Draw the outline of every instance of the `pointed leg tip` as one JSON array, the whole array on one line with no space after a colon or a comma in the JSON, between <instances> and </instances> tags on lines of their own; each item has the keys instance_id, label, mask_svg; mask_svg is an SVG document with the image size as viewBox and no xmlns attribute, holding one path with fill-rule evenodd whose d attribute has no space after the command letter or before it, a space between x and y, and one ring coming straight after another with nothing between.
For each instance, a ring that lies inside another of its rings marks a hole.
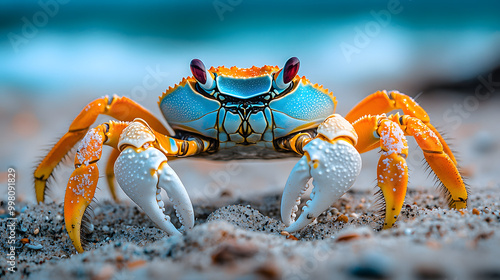
<instances>
[{"instance_id":1,"label":"pointed leg tip","mask_svg":"<svg viewBox=\"0 0 500 280\"><path fill-rule=\"evenodd\" d=\"M81 242L81 234L80 236L82 219L87 208L90 204L94 196L99 174L99 172L95 163L88 166L82 166L74 170L68 182L65 195L63 208L64 210L64 220L68 234L74 245L76 250L80 253L84 251Z\"/></svg>"},{"instance_id":2,"label":"pointed leg tip","mask_svg":"<svg viewBox=\"0 0 500 280\"><path fill-rule=\"evenodd\" d=\"M386 230L392 228L394 224L395 223L391 223L385 222L383 228L382 226L382 230Z\"/></svg>"},{"instance_id":3,"label":"pointed leg tip","mask_svg":"<svg viewBox=\"0 0 500 280\"><path fill-rule=\"evenodd\" d=\"M69 236L77 252L81 253L84 251L83 247L81 243L81 217L84 215L79 215L79 210L78 212L74 212L67 214L65 210L64 220L65 222L65 226Z\"/></svg>"},{"instance_id":4,"label":"pointed leg tip","mask_svg":"<svg viewBox=\"0 0 500 280\"><path fill-rule=\"evenodd\" d=\"M69 235L73 245L78 253L83 253L84 251L83 247L81 243L80 236L80 234L75 234L77 233L68 231L68 235ZM79 232L79 229L78 230Z\"/></svg>"},{"instance_id":5,"label":"pointed leg tip","mask_svg":"<svg viewBox=\"0 0 500 280\"><path fill-rule=\"evenodd\" d=\"M396 222L398 217L398 215L396 215L396 212L399 214L399 211L394 211L396 210L392 211L389 211L389 213L386 213L386 215L384 219L384 223L383 230L392 228Z\"/></svg>"},{"instance_id":6,"label":"pointed leg tip","mask_svg":"<svg viewBox=\"0 0 500 280\"><path fill-rule=\"evenodd\" d=\"M45 196L46 182L45 180L42 180L35 177L35 193L36 199L38 204L43 203L44 203Z\"/></svg>"},{"instance_id":7,"label":"pointed leg tip","mask_svg":"<svg viewBox=\"0 0 500 280\"><path fill-rule=\"evenodd\" d=\"M82 219L86 206L83 206L83 211L82 209L78 210L74 209L76 211L70 211L65 208L64 215L65 226L69 236L76 250L80 253L84 251L83 247L81 243L81 223Z\"/></svg>"},{"instance_id":8,"label":"pointed leg tip","mask_svg":"<svg viewBox=\"0 0 500 280\"><path fill-rule=\"evenodd\" d=\"M467 203L465 202L457 202L455 203L454 203L449 206L451 210L452 209L458 210L462 209L466 209L467 207Z\"/></svg>"}]
</instances>

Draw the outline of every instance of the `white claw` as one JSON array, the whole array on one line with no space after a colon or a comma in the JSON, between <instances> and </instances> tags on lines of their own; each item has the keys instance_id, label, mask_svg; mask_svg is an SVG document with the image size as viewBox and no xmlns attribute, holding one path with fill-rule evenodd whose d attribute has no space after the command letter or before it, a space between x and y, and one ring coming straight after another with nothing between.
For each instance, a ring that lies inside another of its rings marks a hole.
<instances>
[{"instance_id":1,"label":"white claw","mask_svg":"<svg viewBox=\"0 0 500 280\"><path fill-rule=\"evenodd\" d=\"M185 228L190 229L194 226L194 211L189 197L182 183L177 175L174 171L168 164L164 163L163 168L159 170L160 178L158 185L166 191L172 203L175 210L177 216Z\"/></svg>"},{"instance_id":2,"label":"white claw","mask_svg":"<svg viewBox=\"0 0 500 280\"><path fill-rule=\"evenodd\" d=\"M194 215L192 205L185 188L176 174L168 165L166 156L157 149L152 147L138 152L134 148L130 147L122 151L115 163L115 172L116 178L120 186L124 191L150 218L159 228L171 235L179 235L181 234L170 221L170 217L164 214L162 210L164 206L160 195L160 201L157 200L158 191L157 186L164 189L169 197L173 201L181 220L186 228L192 228L194 224Z\"/></svg>"},{"instance_id":3,"label":"white claw","mask_svg":"<svg viewBox=\"0 0 500 280\"><path fill-rule=\"evenodd\" d=\"M282 220L287 227L291 225L294 221L292 219L292 214L294 214L294 210L301 201L297 199L302 195L302 191L305 185L307 187L307 183L311 176L309 172L309 168L306 156L303 156L297 163L294 167L288 179L282 196L281 209L281 214Z\"/></svg>"},{"instance_id":4,"label":"white claw","mask_svg":"<svg viewBox=\"0 0 500 280\"><path fill-rule=\"evenodd\" d=\"M309 161L305 155L299 161L293 169L286 184L282 198L281 209L282 220L287 227L284 231L294 232L303 228L313 221L317 217L344 194L353 184L361 169L361 158L358 152L349 142L342 140L337 140L332 143L316 138L307 144L304 148L305 152L309 155ZM292 217L294 213L297 198L301 196L301 192L304 188L304 186L312 176L314 189L311 195L311 200L306 203L301 214L296 222L293 222Z\"/></svg>"}]
</instances>

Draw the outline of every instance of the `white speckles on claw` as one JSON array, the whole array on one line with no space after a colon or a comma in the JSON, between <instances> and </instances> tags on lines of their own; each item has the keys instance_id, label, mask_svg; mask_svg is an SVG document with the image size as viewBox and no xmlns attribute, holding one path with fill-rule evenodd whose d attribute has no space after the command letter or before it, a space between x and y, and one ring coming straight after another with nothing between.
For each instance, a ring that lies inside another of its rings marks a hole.
<instances>
[{"instance_id":1,"label":"white speckles on claw","mask_svg":"<svg viewBox=\"0 0 500 280\"><path fill-rule=\"evenodd\" d=\"M332 140L341 136L344 136L352 139L355 144L357 141L358 137L352 125L346 120L338 114L334 114L326 119L323 123L319 125L317 132L322 135L331 140Z\"/></svg>"},{"instance_id":2,"label":"white speckles on claw","mask_svg":"<svg viewBox=\"0 0 500 280\"><path fill-rule=\"evenodd\" d=\"M142 120L136 120L130 124L125 128L120 136L120 139L117 147L121 147L126 144L131 145L138 148L144 146L147 148L149 147L148 142L153 142L156 138L150 128L141 122L145 122Z\"/></svg>"},{"instance_id":3,"label":"white speckles on claw","mask_svg":"<svg viewBox=\"0 0 500 280\"><path fill-rule=\"evenodd\" d=\"M345 193L351 187L359 173L361 168L361 157L354 147L349 143L343 140L338 140L332 144L317 138L307 144L304 149L310 159L308 172L303 170L303 161L308 159L305 155L294 168L288 180L283 194L281 211L284 223L288 226L285 230L291 232L296 231L304 227ZM311 176L313 179L312 183L314 188L311 194L311 198L302 209L303 211L301 215L295 223L292 222L295 217L296 208L292 200L296 200L297 194L303 195L302 190Z\"/></svg>"},{"instance_id":4,"label":"white speckles on claw","mask_svg":"<svg viewBox=\"0 0 500 280\"><path fill-rule=\"evenodd\" d=\"M165 205L161 198L161 188L165 190L173 204L180 221L186 228L191 228L194 224L194 215L191 202L180 180L172 169L168 166L166 157L162 152L151 146L147 150L138 151L130 147L125 149L120 155L115 163L115 172L117 180L120 186L124 191L136 204L142 208L145 212L157 226L171 235L179 235L180 233L170 221L170 217L164 214L165 209Z\"/></svg>"}]
</instances>

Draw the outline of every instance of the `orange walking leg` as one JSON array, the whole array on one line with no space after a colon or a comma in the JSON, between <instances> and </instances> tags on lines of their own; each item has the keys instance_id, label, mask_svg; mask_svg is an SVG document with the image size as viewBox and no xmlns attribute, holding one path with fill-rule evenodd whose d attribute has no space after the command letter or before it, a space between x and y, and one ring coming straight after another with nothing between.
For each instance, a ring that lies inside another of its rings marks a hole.
<instances>
[{"instance_id":1,"label":"orange walking leg","mask_svg":"<svg viewBox=\"0 0 500 280\"><path fill-rule=\"evenodd\" d=\"M361 100L345 117L351 123L366 115L378 115L384 113L388 113L394 110L401 109L404 113L406 115L420 119L425 125L429 127L439 139L443 147L444 152L449 156L453 163L457 166L457 162L453 154L441 135L430 122L430 119L426 111L415 101L410 97L396 91L378 91Z\"/></svg>"},{"instance_id":2,"label":"orange walking leg","mask_svg":"<svg viewBox=\"0 0 500 280\"><path fill-rule=\"evenodd\" d=\"M383 208L382 210L385 218L384 225L384 229L392 227L400 213L405 197L407 191L408 173L407 165L405 160L408 154L408 148L406 139L403 132L397 123L389 119L384 115L378 116L366 116L353 123L356 133L360 136L356 148L360 153L368 151L377 147L381 147L381 154L377 168L377 183L380 190Z\"/></svg>"},{"instance_id":3,"label":"orange walking leg","mask_svg":"<svg viewBox=\"0 0 500 280\"><path fill-rule=\"evenodd\" d=\"M117 202L119 201L118 198L116 191L115 177L114 170L114 164L116 160L120 154L120 151L117 149L113 149L110 154L106 165L106 172L105 170L106 175L106 179L110 192L111 195L114 201Z\"/></svg>"},{"instance_id":4,"label":"orange walking leg","mask_svg":"<svg viewBox=\"0 0 500 280\"><path fill-rule=\"evenodd\" d=\"M78 252L83 252L83 247L80 240L82 219L87 208L93 199L99 176L97 162L100 158L102 154L102 146L105 144L117 148L118 139L122 131L127 127L128 123L110 121L112 122L102 124L90 130L86 135L79 147L75 157L75 169L71 175L67 184L64 202L64 218L66 229L75 247Z\"/></svg>"},{"instance_id":5,"label":"orange walking leg","mask_svg":"<svg viewBox=\"0 0 500 280\"><path fill-rule=\"evenodd\" d=\"M434 172L442 184L442 191L447 199L450 208L461 209L467 207L468 192L462 177L453 161L444 150L443 142L440 139L427 125L417 118L408 116L399 117L397 114L390 117L399 119L401 126L406 133L414 137L420 147L423 151L426 161Z\"/></svg>"},{"instance_id":6,"label":"orange walking leg","mask_svg":"<svg viewBox=\"0 0 500 280\"><path fill-rule=\"evenodd\" d=\"M36 198L38 202L43 202L45 197L46 185L47 180L51 176L54 169L77 142L81 140L100 114L108 115L122 121L131 121L137 117L144 119L152 128L159 132L169 135L169 131L163 125L154 115L137 103L126 97L120 97L116 96L110 97L106 96L95 100L88 104L79 114L74 120L70 126L68 131L54 146L41 162L38 166L34 173Z\"/></svg>"}]
</instances>

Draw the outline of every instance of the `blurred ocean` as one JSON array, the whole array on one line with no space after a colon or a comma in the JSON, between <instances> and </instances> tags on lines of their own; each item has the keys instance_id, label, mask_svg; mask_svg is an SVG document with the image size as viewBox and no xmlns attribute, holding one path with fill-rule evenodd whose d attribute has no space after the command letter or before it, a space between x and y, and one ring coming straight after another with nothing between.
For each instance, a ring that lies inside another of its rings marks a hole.
<instances>
[{"instance_id":1,"label":"blurred ocean","mask_svg":"<svg viewBox=\"0 0 500 280\"><path fill-rule=\"evenodd\" d=\"M0 183L4 180L5 171L11 166L18 168L20 184L31 189L31 171L48 147L64 133L72 120L85 104L99 96L113 94L129 96L158 114L157 98L164 90L190 74L189 65L192 58L199 58L208 66L231 66L248 67L268 64L282 66L288 57L297 56L301 61L300 74L332 90L339 100L338 112L344 114L363 97L379 89L397 89L411 96L422 94L421 101L432 104L432 97L420 91L428 84L439 82L450 83L476 77L500 65L500 1L307 1L251 1L247 0L183 1L84 1L52 0L28 1L5 0L0 2L0 122L2 144L0 150ZM439 126L448 126L438 106L429 110ZM71 168L67 168L59 185L64 185ZM294 162L279 166L288 172ZM282 178L270 184L283 185ZM373 177L366 180L373 186Z\"/></svg>"}]
</instances>

